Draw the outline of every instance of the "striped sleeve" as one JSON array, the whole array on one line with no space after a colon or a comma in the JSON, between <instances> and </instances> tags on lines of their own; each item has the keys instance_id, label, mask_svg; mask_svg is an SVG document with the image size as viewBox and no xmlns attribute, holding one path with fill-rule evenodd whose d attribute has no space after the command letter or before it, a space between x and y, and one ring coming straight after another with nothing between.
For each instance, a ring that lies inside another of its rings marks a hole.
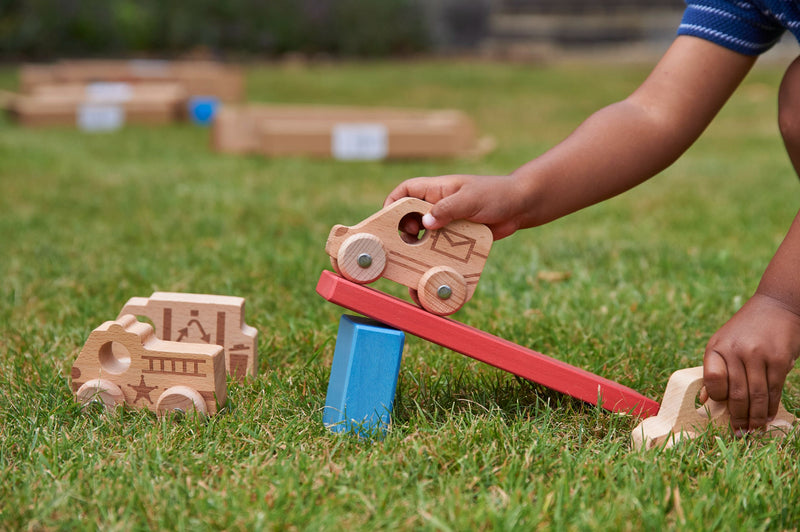
<instances>
[{"instance_id":1,"label":"striped sleeve","mask_svg":"<svg viewBox=\"0 0 800 532\"><path fill-rule=\"evenodd\" d=\"M784 27L774 20L767 17L749 1L695 0L686 0L687 7L677 33L681 35L689 35L705 39L745 55L758 55L768 50L780 40Z\"/></svg>"}]
</instances>

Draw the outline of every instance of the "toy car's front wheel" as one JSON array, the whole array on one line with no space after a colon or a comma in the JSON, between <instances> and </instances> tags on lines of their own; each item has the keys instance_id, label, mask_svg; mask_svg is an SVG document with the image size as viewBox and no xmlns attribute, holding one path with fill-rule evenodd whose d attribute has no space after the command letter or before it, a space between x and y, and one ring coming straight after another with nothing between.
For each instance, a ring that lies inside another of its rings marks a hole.
<instances>
[{"instance_id":1,"label":"toy car's front wheel","mask_svg":"<svg viewBox=\"0 0 800 532\"><path fill-rule=\"evenodd\" d=\"M196 390L187 386L178 385L169 388L159 397L156 407L157 416L162 417L170 413L187 414L194 413L204 417L208 412L207 407L203 398Z\"/></svg>"},{"instance_id":2,"label":"toy car's front wheel","mask_svg":"<svg viewBox=\"0 0 800 532\"><path fill-rule=\"evenodd\" d=\"M101 403L105 409L111 409L116 406L124 403L124 396L122 391L117 385L110 381L103 379L92 379L81 385L76 394L77 401L85 406L94 403Z\"/></svg>"},{"instance_id":3,"label":"toy car's front wheel","mask_svg":"<svg viewBox=\"0 0 800 532\"><path fill-rule=\"evenodd\" d=\"M445 266L440 266L429 269L421 278L418 285L417 296L419 302L424 309L434 314L442 316L452 314L462 307L466 300L467 292L466 282L463 276L452 268Z\"/></svg>"},{"instance_id":4,"label":"toy car's front wheel","mask_svg":"<svg viewBox=\"0 0 800 532\"><path fill-rule=\"evenodd\" d=\"M382 242L377 236L367 233L357 233L347 238L339 248L334 266L340 274L349 280L361 284L371 283L381 277L386 267L386 254Z\"/></svg>"}]
</instances>

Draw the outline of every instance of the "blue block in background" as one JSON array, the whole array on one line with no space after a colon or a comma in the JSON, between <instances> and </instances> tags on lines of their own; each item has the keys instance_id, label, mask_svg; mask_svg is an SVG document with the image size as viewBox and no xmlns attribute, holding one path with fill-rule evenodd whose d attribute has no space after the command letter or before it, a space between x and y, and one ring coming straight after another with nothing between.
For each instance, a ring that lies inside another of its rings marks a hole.
<instances>
[{"instance_id":1,"label":"blue block in background","mask_svg":"<svg viewBox=\"0 0 800 532\"><path fill-rule=\"evenodd\" d=\"M399 372L405 337L404 333L374 320L355 316L343 315L340 321L323 416L323 424L334 432L351 431L367 437L385 429L389 425Z\"/></svg>"},{"instance_id":2,"label":"blue block in background","mask_svg":"<svg viewBox=\"0 0 800 532\"><path fill-rule=\"evenodd\" d=\"M194 96L189 98L187 105L187 109L189 116L193 123L200 125L209 125L213 120L215 114L220 104L219 99L211 96Z\"/></svg>"}]
</instances>

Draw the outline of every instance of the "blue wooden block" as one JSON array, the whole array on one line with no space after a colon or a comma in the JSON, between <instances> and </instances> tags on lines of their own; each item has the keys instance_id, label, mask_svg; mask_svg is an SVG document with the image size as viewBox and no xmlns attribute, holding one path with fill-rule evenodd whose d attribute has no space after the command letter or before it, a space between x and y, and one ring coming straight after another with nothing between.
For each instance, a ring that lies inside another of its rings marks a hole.
<instances>
[{"instance_id":1,"label":"blue wooden block","mask_svg":"<svg viewBox=\"0 0 800 532\"><path fill-rule=\"evenodd\" d=\"M333 432L352 431L367 437L383 431L389 425L395 394L405 337L404 333L371 319L347 315L343 315L340 321L323 416L323 423Z\"/></svg>"}]
</instances>

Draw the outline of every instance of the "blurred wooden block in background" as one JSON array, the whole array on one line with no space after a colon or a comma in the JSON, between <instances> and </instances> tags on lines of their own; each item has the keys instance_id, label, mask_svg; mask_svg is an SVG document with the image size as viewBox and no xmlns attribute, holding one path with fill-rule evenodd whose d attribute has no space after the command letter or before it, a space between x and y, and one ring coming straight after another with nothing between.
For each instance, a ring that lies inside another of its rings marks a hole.
<instances>
[{"instance_id":1,"label":"blurred wooden block in background","mask_svg":"<svg viewBox=\"0 0 800 532\"><path fill-rule=\"evenodd\" d=\"M420 158L480 155L490 150L493 143L488 139L478 139L474 123L465 113L455 110L430 110L333 106L261 105L228 106L220 109L213 125L212 146L216 151L235 154L257 153L267 156L298 156L331 157L346 160L377 160L389 158Z\"/></svg>"}]
</instances>

